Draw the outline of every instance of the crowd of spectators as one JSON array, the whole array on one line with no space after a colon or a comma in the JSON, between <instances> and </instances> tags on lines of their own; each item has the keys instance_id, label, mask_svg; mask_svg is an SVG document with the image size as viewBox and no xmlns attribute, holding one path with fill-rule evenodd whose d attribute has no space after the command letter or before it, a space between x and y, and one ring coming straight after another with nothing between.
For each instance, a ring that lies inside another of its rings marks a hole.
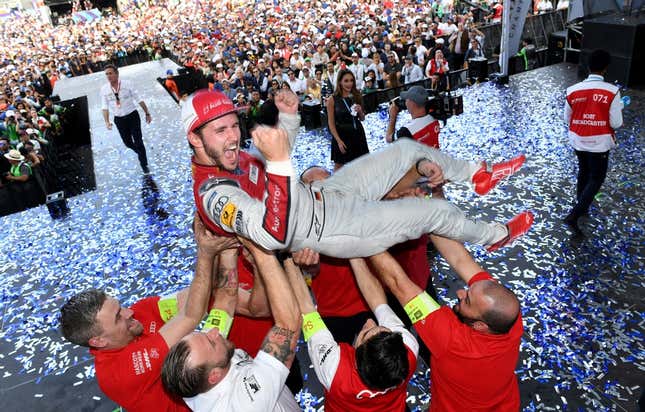
<instances>
[{"instance_id":1,"label":"crowd of spectators","mask_svg":"<svg viewBox=\"0 0 645 412\"><path fill-rule=\"evenodd\" d=\"M210 0L187 2L161 0L148 2L120 1L118 14L109 9L104 10L100 19L78 23L69 18L59 18L57 27L43 21L36 10L25 11L2 21L0 49L0 131L8 144L8 149L31 150L29 143L33 141L33 153L62 131L57 107L49 98L58 79L101 71L106 64L123 65L170 56L186 69L201 71L213 88L220 89L239 104L249 104L251 116L258 114L260 105L281 88L290 88L305 100L317 102L332 94L339 70L348 69L354 73L357 87L363 94L428 78L438 87L451 87L445 79L446 72L467 66L466 54L486 58L482 53L485 36L476 28L483 24L500 22L503 4L495 0L471 1L439 0L422 3L405 1L344 0L335 2L259 1L254 3ZM553 4L547 0L535 1L533 11L537 13L553 9ZM22 153L28 163L36 160L32 155ZM6 161L2 166L3 175L8 171ZM28 143L18 149L21 139Z\"/></svg>"},{"instance_id":2,"label":"crowd of spectators","mask_svg":"<svg viewBox=\"0 0 645 412\"><path fill-rule=\"evenodd\" d=\"M33 206L41 202L46 192L46 179L43 172L50 152L50 142L62 135L65 109L61 106L55 103L51 97L46 97L29 86L21 86L14 90L5 90L5 94L0 97L0 155L0 189L8 189L10 194L15 199L3 199L2 209L18 210L25 206ZM12 206L6 206L8 200L13 200Z\"/></svg>"}]
</instances>

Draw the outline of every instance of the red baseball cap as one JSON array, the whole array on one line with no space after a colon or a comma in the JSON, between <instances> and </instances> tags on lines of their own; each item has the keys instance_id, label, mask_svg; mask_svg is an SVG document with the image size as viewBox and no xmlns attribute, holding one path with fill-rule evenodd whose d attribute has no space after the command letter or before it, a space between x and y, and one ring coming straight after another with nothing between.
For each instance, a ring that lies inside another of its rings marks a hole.
<instances>
[{"instance_id":1,"label":"red baseball cap","mask_svg":"<svg viewBox=\"0 0 645 412\"><path fill-rule=\"evenodd\" d=\"M189 96L182 105L181 119L187 134L191 132L210 121L226 115L232 113L245 109L245 107L236 107L230 99L224 94L218 91L212 91L204 89L196 92Z\"/></svg>"}]
</instances>

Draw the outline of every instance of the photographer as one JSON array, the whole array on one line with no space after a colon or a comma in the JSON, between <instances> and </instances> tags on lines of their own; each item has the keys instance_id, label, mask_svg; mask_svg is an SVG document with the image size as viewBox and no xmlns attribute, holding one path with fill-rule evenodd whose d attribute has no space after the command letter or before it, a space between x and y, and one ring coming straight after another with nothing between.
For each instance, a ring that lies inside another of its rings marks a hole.
<instances>
[{"instance_id":1,"label":"photographer","mask_svg":"<svg viewBox=\"0 0 645 412\"><path fill-rule=\"evenodd\" d=\"M7 137L11 146L14 147L18 144L20 140L18 131L19 129L18 123L16 119L15 114L12 110L6 111L5 123L4 121L5 134Z\"/></svg>"},{"instance_id":2,"label":"photographer","mask_svg":"<svg viewBox=\"0 0 645 412\"><path fill-rule=\"evenodd\" d=\"M396 134L396 138L408 137L426 145L432 147L439 148L439 144L438 139L440 127L439 121L429 114L426 107L429 95L423 87L419 86L413 86L409 90L402 92L398 101L393 100L389 108L389 114L390 118L388 128L386 134L386 141L391 143L394 139L394 131L398 114L402 108L398 105L404 100L405 107L411 113L412 121L398 130Z\"/></svg>"}]
</instances>

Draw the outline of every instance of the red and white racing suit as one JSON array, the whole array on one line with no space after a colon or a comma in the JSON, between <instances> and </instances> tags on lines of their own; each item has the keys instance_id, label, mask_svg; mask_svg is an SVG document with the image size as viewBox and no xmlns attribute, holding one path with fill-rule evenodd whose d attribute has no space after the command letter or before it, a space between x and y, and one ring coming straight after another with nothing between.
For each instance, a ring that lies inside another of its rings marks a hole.
<instances>
[{"instance_id":1,"label":"red and white racing suit","mask_svg":"<svg viewBox=\"0 0 645 412\"><path fill-rule=\"evenodd\" d=\"M280 162L267 162L265 170L261 170L261 162L241 156L240 167L232 173L194 164L194 193L199 212L208 227L219 233L237 234L249 239L269 250L310 248L325 255L342 258L370 256L384 251L391 246L409 239L416 239L426 233L433 233L461 241L489 245L507 236L507 230L502 224L468 220L459 208L443 199L404 198L386 201L380 201L419 160L426 158L440 166L446 180L457 182L470 182L474 173L480 168L480 164L456 159L437 150L408 139L402 139L379 152L358 158L325 180L306 185L298 181L290 161ZM259 199L262 173L266 176L264 195Z\"/></svg>"}]
</instances>

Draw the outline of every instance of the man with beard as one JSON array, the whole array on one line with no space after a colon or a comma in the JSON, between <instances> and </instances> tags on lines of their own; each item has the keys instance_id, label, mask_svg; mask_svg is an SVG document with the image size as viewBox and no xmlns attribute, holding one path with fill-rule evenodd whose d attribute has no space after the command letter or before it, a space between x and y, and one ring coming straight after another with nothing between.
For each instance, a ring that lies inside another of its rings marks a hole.
<instances>
[{"instance_id":1,"label":"man with beard","mask_svg":"<svg viewBox=\"0 0 645 412\"><path fill-rule=\"evenodd\" d=\"M214 237L204 226L197 217L195 223L195 236L198 246L195 274L189 290L185 306L176 314L177 301L156 296L140 300L129 308L121 306L118 300L99 290L90 289L73 296L61 309L60 319L63 336L72 343L90 348L90 352L95 358L96 377L100 388L108 397L129 411L189 411L181 399L172 397L164 391L160 380L163 360L170 347L195 328L204 315L211 292L211 282L214 257L223 250L237 245L235 238Z\"/></svg>"},{"instance_id":2,"label":"man with beard","mask_svg":"<svg viewBox=\"0 0 645 412\"><path fill-rule=\"evenodd\" d=\"M519 355L519 347L523 329L519 300L514 293L496 281L475 262L465 248L454 241L432 235L433 244L469 288L457 291L458 303L452 308L440 305L411 281L394 259L385 253L371 257L370 261L381 279L404 307L420 338L430 349L431 378L431 412L440 411L450 412L480 410L509 412L519 410L520 404L518 383L514 371Z\"/></svg>"},{"instance_id":3,"label":"man with beard","mask_svg":"<svg viewBox=\"0 0 645 412\"><path fill-rule=\"evenodd\" d=\"M193 411L296 412L301 410L285 383L294 359L301 321L299 308L292 288L282 267L273 253L262 250L250 242L243 242L252 255L263 282L275 324L268 332L255 358L251 358L245 351L235 348L233 343L226 338L230 326L218 326L206 332L195 332L181 339L169 352L164 362L162 378L165 389L171 394L182 397ZM226 315L220 317L223 321L214 323L221 325L229 325L235 303L235 295L231 294L228 299L217 300L216 305L225 309ZM228 283L237 284L237 271L231 270ZM232 292L238 291L236 284Z\"/></svg>"},{"instance_id":4,"label":"man with beard","mask_svg":"<svg viewBox=\"0 0 645 412\"><path fill-rule=\"evenodd\" d=\"M475 192L482 195L487 193L502 179L516 172L524 162L524 155L489 167L481 163L463 161L408 139L402 139L380 151L357 159L326 180L305 185L298 182L289 157L298 122L286 130L259 125L252 132L254 143L266 160L266 169L262 161L239 149L241 135L236 107L220 92L199 91L188 98L182 109L182 120L194 153L192 163L194 183L193 190L198 212L209 229L221 235L236 234L251 240L268 250L297 250L308 247L325 255L341 258L370 256L382 252L392 245L430 233L486 246L489 251L497 250L528 231L533 221L531 212L520 213L505 225L469 220L457 207L443 199L402 198L385 202L381 200L387 193L412 186L421 176L429 179L431 185L438 185L447 180L473 183ZM275 96L281 118L297 119L297 97L291 93Z\"/></svg>"},{"instance_id":5,"label":"man with beard","mask_svg":"<svg viewBox=\"0 0 645 412\"><path fill-rule=\"evenodd\" d=\"M140 165L144 173L149 174L147 155L142 136L141 125L141 120L136 107L137 103L141 106L145 114L145 119L148 124L152 119L146 103L140 98L132 84L128 81L120 81L117 67L110 64L105 67L105 72L108 82L101 89L101 107L104 121L107 129L111 131L112 127L109 117L111 111L114 116L114 122L121 138L126 147L132 150L137 154ZM55 126L54 121L49 120Z\"/></svg>"}]
</instances>

